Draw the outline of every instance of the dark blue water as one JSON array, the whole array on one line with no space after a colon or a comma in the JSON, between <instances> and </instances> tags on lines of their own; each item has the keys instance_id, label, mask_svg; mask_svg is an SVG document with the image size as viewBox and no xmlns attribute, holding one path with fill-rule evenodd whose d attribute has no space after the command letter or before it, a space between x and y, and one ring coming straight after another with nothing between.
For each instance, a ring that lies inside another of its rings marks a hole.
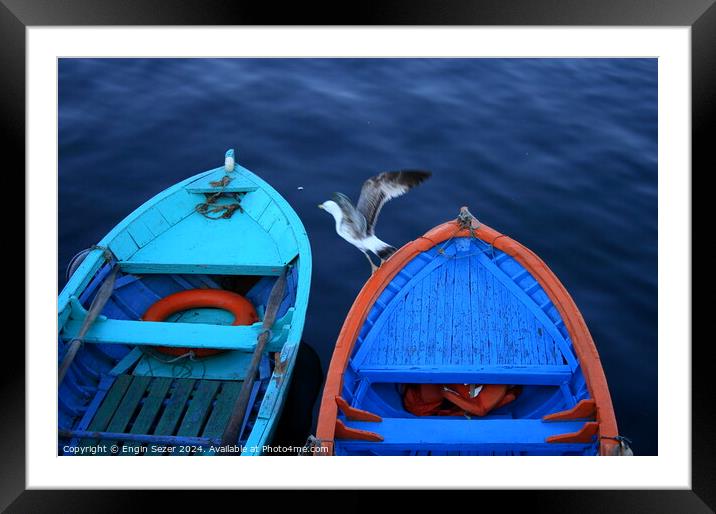
<instances>
[{"instance_id":1,"label":"dark blue water","mask_svg":"<svg viewBox=\"0 0 716 514\"><path fill-rule=\"evenodd\" d=\"M336 235L331 217L315 207L337 190L356 198L363 179L380 171L412 167L433 170L433 179L383 208L377 233L397 247L454 216L464 204L486 224L515 238L540 255L568 288L585 318L597 344L610 387L621 432L632 439L636 454L657 454L657 61L653 59L445 59L65 60L59 63L59 287L64 285L64 266L75 252L99 241L117 222L157 192L189 176L222 164L225 149L235 146L239 162L270 182L296 209L308 231L314 254L312 292L304 339L317 349L326 370L343 319L370 271L365 258Z\"/></svg>"}]
</instances>

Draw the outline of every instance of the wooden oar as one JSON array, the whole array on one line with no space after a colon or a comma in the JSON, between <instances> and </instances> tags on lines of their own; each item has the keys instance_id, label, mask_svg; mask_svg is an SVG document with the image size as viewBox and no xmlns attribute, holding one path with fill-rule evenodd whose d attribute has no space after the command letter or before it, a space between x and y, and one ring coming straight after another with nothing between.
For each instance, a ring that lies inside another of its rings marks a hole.
<instances>
[{"instance_id":1,"label":"wooden oar","mask_svg":"<svg viewBox=\"0 0 716 514\"><path fill-rule=\"evenodd\" d=\"M259 364L265 348L271 334L270 330L274 323L279 308L283 299L286 282L286 270L285 267L273 286L269 296L262 326L262 331L258 338L251 362L239 395L234 405L233 411L222 437L222 445L233 445L237 444L239 433L245 414Z\"/></svg>"},{"instance_id":2,"label":"wooden oar","mask_svg":"<svg viewBox=\"0 0 716 514\"><path fill-rule=\"evenodd\" d=\"M59 368L58 377L58 386L61 384L81 345L84 337L93 323L104 307L113 292L116 276L119 268L116 265L99 288L89 308L85 319L77 336L70 342L70 346L65 355Z\"/></svg>"}]
</instances>

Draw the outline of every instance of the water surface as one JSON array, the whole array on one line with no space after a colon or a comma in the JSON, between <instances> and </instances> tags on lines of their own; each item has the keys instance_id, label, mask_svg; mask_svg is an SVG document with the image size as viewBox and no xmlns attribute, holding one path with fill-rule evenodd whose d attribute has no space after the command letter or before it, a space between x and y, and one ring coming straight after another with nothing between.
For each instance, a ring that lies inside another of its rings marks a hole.
<instances>
[{"instance_id":1,"label":"water surface","mask_svg":"<svg viewBox=\"0 0 716 514\"><path fill-rule=\"evenodd\" d=\"M377 233L397 247L456 215L459 207L466 204L483 222L525 244L544 259L571 293L593 334L607 376L621 433L632 439L636 454L657 454L657 60L647 59L61 59L59 65L59 287L64 285L64 267L74 253L97 242L120 220L160 190L199 172L221 165L226 148L237 148L237 160L273 185L295 208L307 229L315 258L312 291L304 339L316 349L326 371L342 321L370 271L363 255L336 236L331 218L315 206L337 190L356 198L363 180L380 171L404 168L432 169L432 180L383 208Z\"/></svg>"}]
</instances>

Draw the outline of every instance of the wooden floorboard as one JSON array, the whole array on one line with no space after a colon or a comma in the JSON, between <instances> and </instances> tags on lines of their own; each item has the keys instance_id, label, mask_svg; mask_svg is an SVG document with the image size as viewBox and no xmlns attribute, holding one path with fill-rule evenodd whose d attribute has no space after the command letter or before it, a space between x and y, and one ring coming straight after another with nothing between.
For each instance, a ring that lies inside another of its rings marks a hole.
<instances>
[{"instance_id":1,"label":"wooden floorboard","mask_svg":"<svg viewBox=\"0 0 716 514\"><path fill-rule=\"evenodd\" d=\"M538 311L533 299L516 283L505 283L514 275L529 288L535 280L516 263L508 262L511 275L477 250L475 244L466 245L463 241L457 253L449 247L436 268L435 262L424 261L422 268L411 262L401 273L409 272L405 284L385 306L374 305L378 315L374 315L370 330L363 334L353 362L357 369L438 366L539 366L563 365L562 354L567 344L544 312ZM560 335L560 342L555 342L555 334Z\"/></svg>"},{"instance_id":2,"label":"wooden floorboard","mask_svg":"<svg viewBox=\"0 0 716 514\"><path fill-rule=\"evenodd\" d=\"M196 381L192 379L182 379L176 381L175 387L154 432L155 435L175 435L175 431L181 417L185 410L186 405ZM156 452L147 452L153 454Z\"/></svg>"},{"instance_id":3,"label":"wooden floorboard","mask_svg":"<svg viewBox=\"0 0 716 514\"><path fill-rule=\"evenodd\" d=\"M135 413L140 402L144 395L152 377L141 377L133 376L132 381L127 390L121 402L115 411L113 416L106 429L107 432L124 433L131 419ZM120 442L120 441L107 440L106 444L111 446Z\"/></svg>"},{"instance_id":4,"label":"wooden floorboard","mask_svg":"<svg viewBox=\"0 0 716 514\"><path fill-rule=\"evenodd\" d=\"M87 430L92 431L104 431L109 423L131 382L132 377L129 375L122 375L117 377L108 392L89 425ZM98 441L90 439L85 439L80 441L79 446L96 446Z\"/></svg>"},{"instance_id":5,"label":"wooden floorboard","mask_svg":"<svg viewBox=\"0 0 716 514\"><path fill-rule=\"evenodd\" d=\"M148 393L134 422L129 432L133 434L149 434L152 426L156 420L173 380L169 378L160 377L158 378L153 378L149 387ZM139 444L127 444L129 450L121 453L123 454L130 454L140 446Z\"/></svg>"},{"instance_id":6,"label":"wooden floorboard","mask_svg":"<svg viewBox=\"0 0 716 514\"><path fill-rule=\"evenodd\" d=\"M199 435L208 416L210 407L219 388L221 382L214 380L201 380L184 416L177 433L180 436L189 436L191 437Z\"/></svg>"}]
</instances>

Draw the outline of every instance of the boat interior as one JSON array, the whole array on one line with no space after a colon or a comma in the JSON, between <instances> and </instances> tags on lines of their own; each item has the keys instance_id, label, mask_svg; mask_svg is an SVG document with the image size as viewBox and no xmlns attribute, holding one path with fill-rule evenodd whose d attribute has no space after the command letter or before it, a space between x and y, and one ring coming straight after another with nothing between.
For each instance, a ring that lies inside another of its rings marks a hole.
<instances>
[{"instance_id":1,"label":"boat interior","mask_svg":"<svg viewBox=\"0 0 716 514\"><path fill-rule=\"evenodd\" d=\"M173 293L194 289L223 289L240 294L251 301L261 320L276 276L241 276L186 274L137 274L120 271L116 277L113 291L100 316L92 325L65 378L59 386L59 426L66 431L144 434L160 436L199 437L214 440L221 437L249 366L258 335L262 329L260 321L248 326L230 326L234 315L222 309L206 308L189 309L172 315L163 322L140 321L143 314L154 302ZM297 266L289 266L286 287L267 348L261 361L241 430L240 441L250 433L276 362L275 352L280 352L290 328L296 296ZM60 363L71 340L77 336L90 305L101 284L110 273L112 265L107 263L99 270L79 297L71 300L71 306L59 335ZM80 437L60 437L60 448L70 447L65 453L76 454L82 446L90 453L98 441ZM182 356L167 355L156 349L168 346L188 349ZM224 350L214 355L196 357L191 350L199 348ZM137 442L129 453L151 454Z\"/></svg>"},{"instance_id":2,"label":"boat interior","mask_svg":"<svg viewBox=\"0 0 716 514\"><path fill-rule=\"evenodd\" d=\"M391 281L369 310L343 377L342 399L349 407L339 410L340 430L336 437L335 454L367 455L482 454L519 455L539 454L580 455L596 452L594 437L561 437L567 434L585 434L595 428L593 403L561 316L535 278L510 256L475 238L455 238L415 256ZM484 415L414 416L403 404L404 384L507 384L520 387L517 399ZM372 422L358 410L381 418ZM546 443L547 438L554 438L560 442Z\"/></svg>"},{"instance_id":3,"label":"boat interior","mask_svg":"<svg viewBox=\"0 0 716 514\"><path fill-rule=\"evenodd\" d=\"M229 178L223 167L195 176L157 195L119 224L88 256L60 295L58 316L59 362L64 358L71 341L79 336L100 285L116 272L113 293L82 339L82 344L59 388L59 453L77 453L77 448L92 448L99 440L87 437L88 433L101 433L102 442L113 441L108 434L168 436L214 440L220 437L239 392L257 342L269 294L279 275L286 273L286 287L250 399L238 442L245 441L254 426L264 394L279 394L267 386L277 363L274 352L280 352L288 338L296 308L301 234L295 233L297 220L284 200L248 171L239 166ZM251 302L260 321L247 326L231 326L234 315L221 309L201 308L184 310L160 322L139 321L150 306L170 294L193 289L221 289L238 293ZM166 355L157 348L187 348L182 355ZM197 357L198 349L222 350L214 355ZM137 444L135 454L147 449ZM262 434L269 423L263 419ZM205 213L199 208L205 200Z\"/></svg>"}]
</instances>

